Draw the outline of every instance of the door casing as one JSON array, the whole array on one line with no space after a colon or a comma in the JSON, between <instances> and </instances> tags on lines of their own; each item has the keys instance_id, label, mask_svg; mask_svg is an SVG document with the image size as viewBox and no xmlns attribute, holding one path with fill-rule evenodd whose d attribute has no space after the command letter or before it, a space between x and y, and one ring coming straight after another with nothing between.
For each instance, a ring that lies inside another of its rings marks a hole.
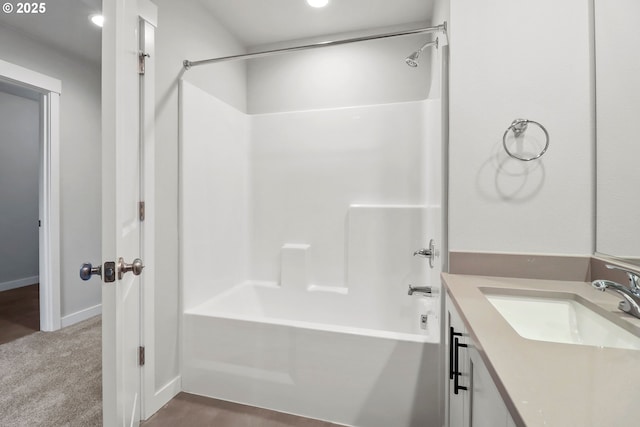
<instances>
[{"instance_id":1,"label":"door casing","mask_svg":"<svg viewBox=\"0 0 640 427\"><path fill-rule=\"evenodd\" d=\"M45 331L54 331L61 328L60 295L60 190L60 107L61 81L38 72L4 61L0 59L0 80L41 93L41 119L41 134L39 212L41 222L39 241L40 309L40 330Z\"/></svg>"}]
</instances>

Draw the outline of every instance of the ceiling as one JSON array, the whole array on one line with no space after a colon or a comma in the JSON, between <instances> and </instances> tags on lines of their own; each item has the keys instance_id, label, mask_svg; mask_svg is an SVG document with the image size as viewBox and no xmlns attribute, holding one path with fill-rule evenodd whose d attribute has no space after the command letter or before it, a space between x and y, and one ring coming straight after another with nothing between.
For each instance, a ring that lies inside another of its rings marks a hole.
<instances>
[{"instance_id":1,"label":"ceiling","mask_svg":"<svg viewBox=\"0 0 640 427\"><path fill-rule=\"evenodd\" d=\"M430 22L434 0L329 0L328 6L318 9L308 6L305 0L182 0L187 1L199 1L236 37L248 47L285 41L310 38L387 27L417 27L410 24ZM88 17L101 10L101 0L57 0L46 2L46 14L32 14L0 13L0 26L8 26L50 46L96 63L101 61L101 30L90 22Z\"/></svg>"},{"instance_id":2,"label":"ceiling","mask_svg":"<svg viewBox=\"0 0 640 427\"><path fill-rule=\"evenodd\" d=\"M102 0L55 0L46 2L46 12L42 14L32 14L0 13L0 26L8 26L28 36L52 47L72 54L95 63L99 63L101 58L101 30L89 21L89 15L101 12Z\"/></svg>"},{"instance_id":3,"label":"ceiling","mask_svg":"<svg viewBox=\"0 0 640 427\"><path fill-rule=\"evenodd\" d=\"M429 22L433 11L434 0L329 0L329 4L323 8L312 8L303 0L200 0L229 31L248 47L285 41L386 27L405 26L411 23Z\"/></svg>"}]
</instances>

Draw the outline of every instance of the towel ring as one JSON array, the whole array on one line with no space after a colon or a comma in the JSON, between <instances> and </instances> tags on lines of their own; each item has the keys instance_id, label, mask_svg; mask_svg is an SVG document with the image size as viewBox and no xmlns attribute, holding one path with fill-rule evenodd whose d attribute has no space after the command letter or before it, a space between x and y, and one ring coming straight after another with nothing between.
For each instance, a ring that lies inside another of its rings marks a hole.
<instances>
[{"instance_id":1,"label":"towel ring","mask_svg":"<svg viewBox=\"0 0 640 427\"><path fill-rule=\"evenodd\" d=\"M503 146L505 150L509 156L518 160L525 161L529 161L537 159L541 157L547 151L549 144L550 139L549 134L546 129L543 125L535 121L526 119L515 119L507 129L503 136ZM515 137L518 137L526 131L529 123L535 124L543 131L545 135L546 141L544 148L535 156L528 158L520 157L514 154L508 149L506 139L509 132L513 131Z\"/></svg>"}]
</instances>

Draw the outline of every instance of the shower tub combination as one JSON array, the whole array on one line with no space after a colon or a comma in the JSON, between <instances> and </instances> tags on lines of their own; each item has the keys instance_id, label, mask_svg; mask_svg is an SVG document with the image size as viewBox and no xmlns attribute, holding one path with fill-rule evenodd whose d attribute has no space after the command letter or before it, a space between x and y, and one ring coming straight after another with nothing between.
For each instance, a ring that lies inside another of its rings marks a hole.
<instances>
[{"instance_id":1,"label":"shower tub combination","mask_svg":"<svg viewBox=\"0 0 640 427\"><path fill-rule=\"evenodd\" d=\"M288 292L283 288L272 285L245 283L185 313L184 319L183 388L189 392L347 425L369 427L432 426L439 422L438 391L439 330L434 308L430 306L437 298L412 297L408 318L397 321L393 309L385 313L349 305L357 300L338 293L324 292ZM426 329L421 329L420 316L429 313ZM376 324L376 329L367 328L366 324Z\"/></svg>"},{"instance_id":2,"label":"shower tub combination","mask_svg":"<svg viewBox=\"0 0 640 427\"><path fill-rule=\"evenodd\" d=\"M419 427L441 425L440 294L438 268L430 269L426 259L412 256L415 250L426 247L431 237L441 243L440 180L440 100L426 100L258 114L243 113L184 80L180 87L181 107L180 183L182 324L182 388L188 392L352 426L367 427ZM407 294L408 286L432 285L434 295ZM267 75L278 77L287 73L272 72L277 64L269 63ZM324 63L326 58L305 58Z\"/></svg>"},{"instance_id":3,"label":"shower tub combination","mask_svg":"<svg viewBox=\"0 0 640 427\"><path fill-rule=\"evenodd\" d=\"M188 392L352 426L369 427L405 427L438 425L440 401L439 287L434 284L432 296L415 293L408 295L408 284L438 283L421 273L428 269L426 260L410 255L420 244L414 233L439 216L439 209L417 206L385 206L351 205L346 223L346 286L310 286L306 245L286 245L281 248L280 280L269 282L245 281L185 310L183 321L183 389ZM207 277L191 275L187 283L198 289L215 286Z\"/></svg>"}]
</instances>

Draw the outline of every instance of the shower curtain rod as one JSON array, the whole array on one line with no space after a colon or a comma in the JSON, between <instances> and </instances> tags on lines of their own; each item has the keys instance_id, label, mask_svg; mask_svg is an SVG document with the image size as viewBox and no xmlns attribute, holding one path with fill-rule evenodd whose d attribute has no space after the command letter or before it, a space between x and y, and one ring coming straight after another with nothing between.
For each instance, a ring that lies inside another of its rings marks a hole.
<instances>
[{"instance_id":1,"label":"shower curtain rod","mask_svg":"<svg viewBox=\"0 0 640 427\"><path fill-rule=\"evenodd\" d=\"M188 71L191 67L220 62L256 58L291 52L339 45L357 42L379 39L416 34L438 32L446 32L446 20L443 24L432 27L430 27L380 34L332 41L328 41L311 44L251 53L228 56L202 60L195 61L183 60L183 68Z\"/></svg>"}]
</instances>

